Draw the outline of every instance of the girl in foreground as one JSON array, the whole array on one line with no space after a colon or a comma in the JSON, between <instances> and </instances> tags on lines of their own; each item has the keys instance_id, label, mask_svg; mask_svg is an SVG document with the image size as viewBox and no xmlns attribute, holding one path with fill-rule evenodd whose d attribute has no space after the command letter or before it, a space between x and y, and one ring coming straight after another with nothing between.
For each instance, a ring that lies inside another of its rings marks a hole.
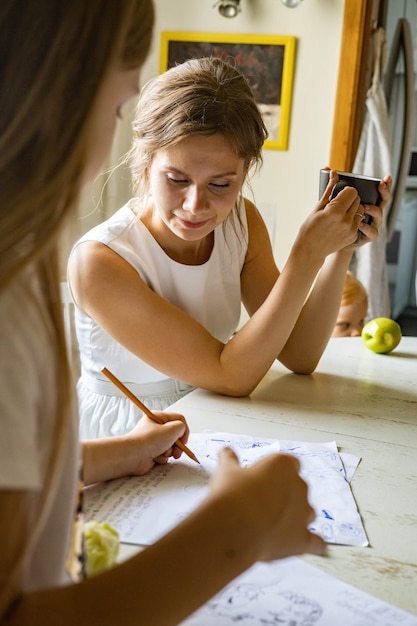
<instances>
[{"instance_id":1,"label":"girl in foreground","mask_svg":"<svg viewBox=\"0 0 417 626\"><path fill-rule=\"evenodd\" d=\"M75 207L82 185L97 172L110 146L118 108L137 91L139 71L150 45L153 17L151 0L42 0L3 0L0 5L0 57L2 61L0 136L0 327L1 339L0 374L2 385L0 402L0 622L5 625L75 625L154 624L160 626L177 624L257 560L271 560L305 552L321 553L323 540L307 531L314 514L307 500L307 487L299 476L296 459L276 454L243 471L231 449L222 451L208 497L193 514L157 543L130 560L97 577L72 584L66 570L77 498L78 464L82 459L85 483L147 472L155 462L166 462L169 456L179 457L174 441L187 441L187 427L182 416L164 413L166 423L158 426L144 418L125 436L85 443L79 456L78 414L67 361L59 286L60 233L67 220L75 217Z\"/></svg>"},{"instance_id":2,"label":"girl in foreground","mask_svg":"<svg viewBox=\"0 0 417 626\"><path fill-rule=\"evenodd\" d=\"M163 409L196 386L229 396L248 396L277 358L292 371L310 374L315 368L332 333L339 308L344 279L353 251L358 229L363 233L360 246L376 239L382 219L382 210L390 198L390 176L380 184L381 204L365 208L372 217L371 226L361 222L364 211L356 191L348 187L329 203L330 192L337 179L333 173L328 188L314 210L302 225L282 273L277 268L265 224L253 203L242 196L242 188L252 167L260 166L266 133L262 118L247 80L234 67L216 58L190 60L153 79L143 90L135 116L131 168L137 196L105 222L88 233L77 244L69 261L69 279L77 307L76 320L82 367L78 385L82 438L86 439L124 433L136 424L141 414L100 372L105 357L108 368L151 408ZM251 319L238 330L242 303Z\"/></svg>"}]
</instances>

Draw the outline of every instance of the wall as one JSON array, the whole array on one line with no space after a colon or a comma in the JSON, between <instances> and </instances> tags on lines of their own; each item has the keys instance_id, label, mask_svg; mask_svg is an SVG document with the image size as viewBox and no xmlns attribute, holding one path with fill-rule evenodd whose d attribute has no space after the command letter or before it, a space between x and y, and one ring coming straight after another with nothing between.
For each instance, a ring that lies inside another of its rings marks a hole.
<instances>
[{"instance_id":1,"label":"wall","mask_svg":"<svg viewBox=\"0 0 417 626\"><path fill-rule=\"evenodd\" d=\"M298 8L290 9L284 6L280 0L241 0L241 13L235 18L225 18L220 15L212 0L155 0L157 17L153 49L143 69L142 84L159 72L159 35L162 30L177 31L295 35L297 39L296 57L288 151L264 150L264 168L251 180L255 199L261 208L276 208L274 246L277 263L282 267L301 223L317 202L319 169L328 163L332 129L343 15L344 0L304 0ZM94 209L98 201L103 180L103 176L86 192L83 205L83 218L79 226L83 232L106 213L113 212L129 195L128 176L123 169L110 182L103 196L104 212L98 214ZM128 140L129 128L126 121L119 130L111 159L116 160Z\"/></svg>"}]
</instances>

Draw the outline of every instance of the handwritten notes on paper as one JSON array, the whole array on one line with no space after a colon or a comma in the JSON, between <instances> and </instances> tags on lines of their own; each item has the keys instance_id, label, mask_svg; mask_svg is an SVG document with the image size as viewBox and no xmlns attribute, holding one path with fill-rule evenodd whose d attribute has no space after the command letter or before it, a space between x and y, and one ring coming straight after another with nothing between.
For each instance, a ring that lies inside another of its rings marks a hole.
<instances>
[{"instance_id":1,"label":"handwritten notes on paper","mask_svg":"<svg viewBox=\"0 0 417 626\"><path fill-rule=\"evenodd\" d=\"M284 560L257 564L231 583L204 606L183 622L180 626L231 626L238 623L247 626L269 625L316 626L417 626L417 617L399 609L329 575L297 558L290 558Z\"/></svg>"},{"instance_id":2,"label":"handwritten notes on paper","mask_svg":"<svg viewBox=\"0 0 417 626\"><path fill-rule=\"evenodd\" d=\"M349 482L359 461L356 457L340 455L334 442L320 444L255 438L227 433L196 433L191 435L188 444L201 462L200 467L184 455L178 460L154 468L145 476L119 479L87 488L85 492L85 519L105 520L118 530L121 542L145 545L152 544L192 511L207 494L209 478L216 468L219 449L227 445L235 450L243 466L249 465L262 457L274 452L287 452L298 457L301 464L301 475L309 486L309 500L317 515L310 528L329 543L362 546L369 545L350 487Z\"/></svg>"},{"instance_id":3,"label":"handwritten notes on paper","mask_svg":"<svg viewBox=\"0 0 417 626\"><path fill-rule=\"evenodd\" d=\"M320 444L256 438L216 432L190 435L189 446L201 461L201 467L184 455L178 460L156 467L145 476L119 479L85 489L85 511L87 519L106 520L118 530L122 542L146 545L151 544L190 513L207 494L209 477L216 469L218 450L228 444L236 451L242 465L247 466L270 453L281 451L296 455L301 462L301 473L309 486L309 499L316 512L316 518L311 527L328 542L360 546L364 546L368 543L349 484L360 460L353 455L340 454L334 442ZM232 582L195 613L183 622L181 626L231 626L238 623L247 626L263 625L324 626L417 626L417 617L403 611L327 574L298 558L292 558L268 563L258 563Z\"/></svg>"}]
</instances>

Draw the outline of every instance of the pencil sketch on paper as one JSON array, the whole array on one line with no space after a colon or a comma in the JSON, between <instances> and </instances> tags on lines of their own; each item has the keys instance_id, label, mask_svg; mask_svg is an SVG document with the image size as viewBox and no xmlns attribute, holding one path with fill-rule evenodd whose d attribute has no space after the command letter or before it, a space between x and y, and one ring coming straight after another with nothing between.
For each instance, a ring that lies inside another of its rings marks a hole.
<instances>
[{"instance_id":1,"label":"pencil sketch on paper","mask_svg":"<svg viewBox=\"0 0 417 626\"><path fill-rule=\"evenodd\" d=\"M258 563L235 580L205 605L182 623L180 626L355 626L417 626L417 617L403 611L331 576L300 559L295 557L269 563Z\"/></svg>"},{"instance_id":2,"label":"pencil sketch on paper","mask_svg":"<svg viewBox=\"0 0 417 626\"><path fill-rule=\"evenodd\" d=\"M260 586L242 583L227 589L208 604L208 610L216 615L216 619L225 618L232 624L240 623L249 626L257 624L283 626L315 626L323 611L322 607L312 598L291 590L278 590L274 585Z\"/></svg>"}]
</instances>

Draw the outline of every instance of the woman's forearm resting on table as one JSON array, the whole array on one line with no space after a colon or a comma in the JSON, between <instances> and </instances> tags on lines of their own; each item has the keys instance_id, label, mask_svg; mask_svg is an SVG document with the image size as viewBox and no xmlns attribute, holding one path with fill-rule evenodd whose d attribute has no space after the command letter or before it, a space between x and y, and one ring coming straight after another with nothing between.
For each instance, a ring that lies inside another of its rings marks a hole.
<instances>
[{"instance_id":1,"label":"woman's forearm resting on table","mask_svg":"<svg viewBox=\"0 0 417 626\"><path fill-rule=\"evenodd\" d=\"M320 271L287 343L279 356L279 360L289 369L297 373L306 374L313 373L326 347L335 325L339 309L345 276L352 256L351 252L342 251L328 257Z\"/></svg>"}]
</instances>

